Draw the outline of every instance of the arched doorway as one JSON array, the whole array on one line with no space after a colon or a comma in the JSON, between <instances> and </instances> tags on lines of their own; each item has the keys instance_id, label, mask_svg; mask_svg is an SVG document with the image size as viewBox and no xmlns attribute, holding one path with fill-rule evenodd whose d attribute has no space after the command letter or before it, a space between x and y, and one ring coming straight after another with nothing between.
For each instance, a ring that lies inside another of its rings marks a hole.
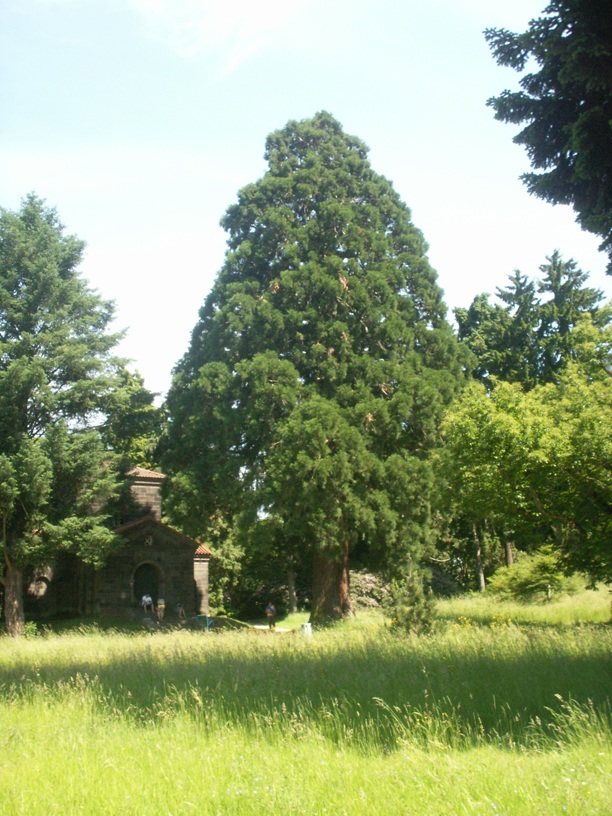
<instances>
[{"instance_id":1,"label":"arched doorway","mask_svg":"<svg viewBox=\"0 0 612 816\"><path fill-rule=\"evenodd\" d=\"M156 605L159 595L159 573L157 567L151 563L143 563L135 570L133 584L134 600L139 604L143 595L147 594L151 596Z\"/></svg>"}]
</instances>

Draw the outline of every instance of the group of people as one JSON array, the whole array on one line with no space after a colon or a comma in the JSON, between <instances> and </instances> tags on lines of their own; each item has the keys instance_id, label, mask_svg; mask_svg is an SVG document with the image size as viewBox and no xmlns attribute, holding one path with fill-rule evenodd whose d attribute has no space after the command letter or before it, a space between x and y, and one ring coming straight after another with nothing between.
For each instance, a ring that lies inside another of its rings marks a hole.
<instances>
[{"instance_id":1,"label":"group of people","mask_svg":"<svg viewBox=\"0 0 612 816\"><path fill-rule=\"evenodd\" d=\"M164 598L158 598L157 605L157 610L150 594L146 594L142 596L141 603L144 615L149 611L153 614L157 613L158 622L163 622L165 613L165 602ZM179 618L179 620L186 620L186 614L182 603L179 601L176 606L176 610Z\"/></svg>"},{"instance_id":2,"label":"group of people","mask_svg":"<svg viewBox=\"0 0 612 816\"><path fill-rule=\"evenodd\" d=\"M156 609L152 596L149 594L143 594L141 601L144 615L149 611L153 614L157 613L157 618L160 623L164 621L165 607L165 600L158 597ZM277 612L275 606L270 602L265 609L268 621L269 629L275 629ZM186 614L182 603L179 601L176 606L177 613L180 620L186 620Z\"/></svg>"}]
</instances>

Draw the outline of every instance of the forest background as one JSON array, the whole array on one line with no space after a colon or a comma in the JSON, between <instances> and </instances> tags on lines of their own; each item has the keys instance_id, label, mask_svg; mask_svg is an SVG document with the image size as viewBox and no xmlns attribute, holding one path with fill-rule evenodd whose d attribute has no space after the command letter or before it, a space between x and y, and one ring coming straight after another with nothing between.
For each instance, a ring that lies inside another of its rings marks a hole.
<instances>
[{"instance_id":1,"label":"forest background","mask_svg":"<svg viewBox=\"0 0 612 816\"><path fill-rule=\"evenodd\" d=\"M610 443L606 430L610 414L610 312L574 262L553 251L535 281L516 271L494 305L483 295L457 314L458 336L452 330L423 238L391 184L370 167L365 146L325 112L272 133L266 143L267 173L242 191L222 222L229 234L227 258L201 311L189 349L176 368L164 412L154 409L152 395L111 351L119 338L107 333L114 309L88 289L78 272L83 249L42 202L30 195L19 213L3 212L4 325L3 344L4 432L2 513L8 624L23 622L15 605L20 567L65 545L89 558L102 556L110 541L102 510L120 491L109 472L109 452L164 465L170 474L169 518L216 547L218 603L237 607L236 588L286 574L290 607L297 603L295 576L311 574L309 599L315 621L349 613L348 570L362 565L406 583L427 562L458 586L483 581L499 564L495 552L511 567L515 552L552 546L558 571L582 570L593 580L609 580ZM605 81L609 53L587 5L556 4L521 37L496 29L486 33L498 61L522 71L530 54L541 70L523 80L523 92L504 93L491 102L499 119L528 124L516 140L526 145L533 169L547 172L525 176L529 189L548 200L573 204L583 225L610 245L608 166L610 90ZM549 116L550 87L560 85L556 116ZM545 138L556 125L561 138Z\"/></svg>"}]
</instances>

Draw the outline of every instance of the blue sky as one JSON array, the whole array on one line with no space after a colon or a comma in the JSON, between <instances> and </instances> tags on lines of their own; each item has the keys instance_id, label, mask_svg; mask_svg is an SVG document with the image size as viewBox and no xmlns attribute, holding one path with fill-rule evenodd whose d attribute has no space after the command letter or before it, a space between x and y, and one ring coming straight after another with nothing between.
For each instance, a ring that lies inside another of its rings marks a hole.
<instances>
[{"instance_id":1,"label":"blue sky","mask_svg":"<svg viewBox=\"0 0 612 816\"><path fill-rule=\"evenodd\" d=\"M522 31L544 8L546 0L429 0L424 4L405 0L221 0L2 0L0 7L0 206L17 210L22 197L32 190L56 207L67 230L88 242L83 274L102 295L117 302L117 327L130 330L121 348L151 390L165 394L173 366L186 350L198 311L222 263L226 238L218 222L241 188L264 174L264 138L287 122L327 110L369 146L372 167L391 180L425 236L449 309L468 305L477 293L496 290L516 268L533 278L555 248L591 274L591 282L612 297L612 278L604 276L605 257L597 251L598 238L580 230L569 207L553 207L529 196L517 177L530 169L524 151L512 143L513 127L495 121L485 100L518 82L514 72L496 66L481 33L487 26Z\"/></svg>"}]
</instances>

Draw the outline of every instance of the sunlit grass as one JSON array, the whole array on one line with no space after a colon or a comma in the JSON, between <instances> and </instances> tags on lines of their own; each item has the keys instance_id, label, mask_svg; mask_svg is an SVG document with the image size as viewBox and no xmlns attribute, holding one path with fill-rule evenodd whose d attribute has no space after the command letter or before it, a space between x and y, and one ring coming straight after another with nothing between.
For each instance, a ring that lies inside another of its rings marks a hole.
<instances>
[{"instance_id":1,"label":"sunlit grass","mask_svg":"<svg viewBox=\"0 0 612 816\"><path fill-rule=\"evenodd\" d=\"M604 623L610 621L612 596L609 589L602 586L595 590L585 590L575 595L565 595L548 603L530 604L508 601L502 601L487 593L464 595L438 601L437 610L440 619L454 621L461 619L468 619L475 623L490 624L495 621L511 621L517 624L529 625L538 624L549 626L564 626L582 623Z\"/></svg>"},{"instance_id":2,"label":"sunlit grass","mask_svg":"<svg viewBox=\"0 0 612 816\"><path fill-rule=\"evenodd\" d=\"M132 728L117 719L109 718L81 698L85 711L79 711L79 701L48 704L38 712L17 707L14 720L7 722L8 740L2 761L0 814L20 814L183 814L196 813L247 816L260 813L349 814L543 814L607 814L610 753L596 736L560 750L509 751L486 744L462 751L449 751L409 744L389 753L356 751L350 744L335 745L311 732L298 736L266 733L254 736L229 722L210 728L185 715Z\"/></svg>"},{"instance_id":3,"label":"sunlit grass","mask_svg":"<svg viewBox=\"0 0 612 816\"><path fill-rule=\"evenodd\" d=\"M92 628L20 640L0 639L0 816L64 814L253 814L257 813L414 814L608 814L611 755L610 679L612 670L612 628L598 624L518 625L499 607L495 616L476 615L472 599L467 607L448 601L440 629L428 637L396 637L389 632L378 614L304 637L299 630L302 620L294 618L294 631L276 634L255 630L214 634L179 631L156 634L104 632Z\"/></svg>"}]
</instances>

